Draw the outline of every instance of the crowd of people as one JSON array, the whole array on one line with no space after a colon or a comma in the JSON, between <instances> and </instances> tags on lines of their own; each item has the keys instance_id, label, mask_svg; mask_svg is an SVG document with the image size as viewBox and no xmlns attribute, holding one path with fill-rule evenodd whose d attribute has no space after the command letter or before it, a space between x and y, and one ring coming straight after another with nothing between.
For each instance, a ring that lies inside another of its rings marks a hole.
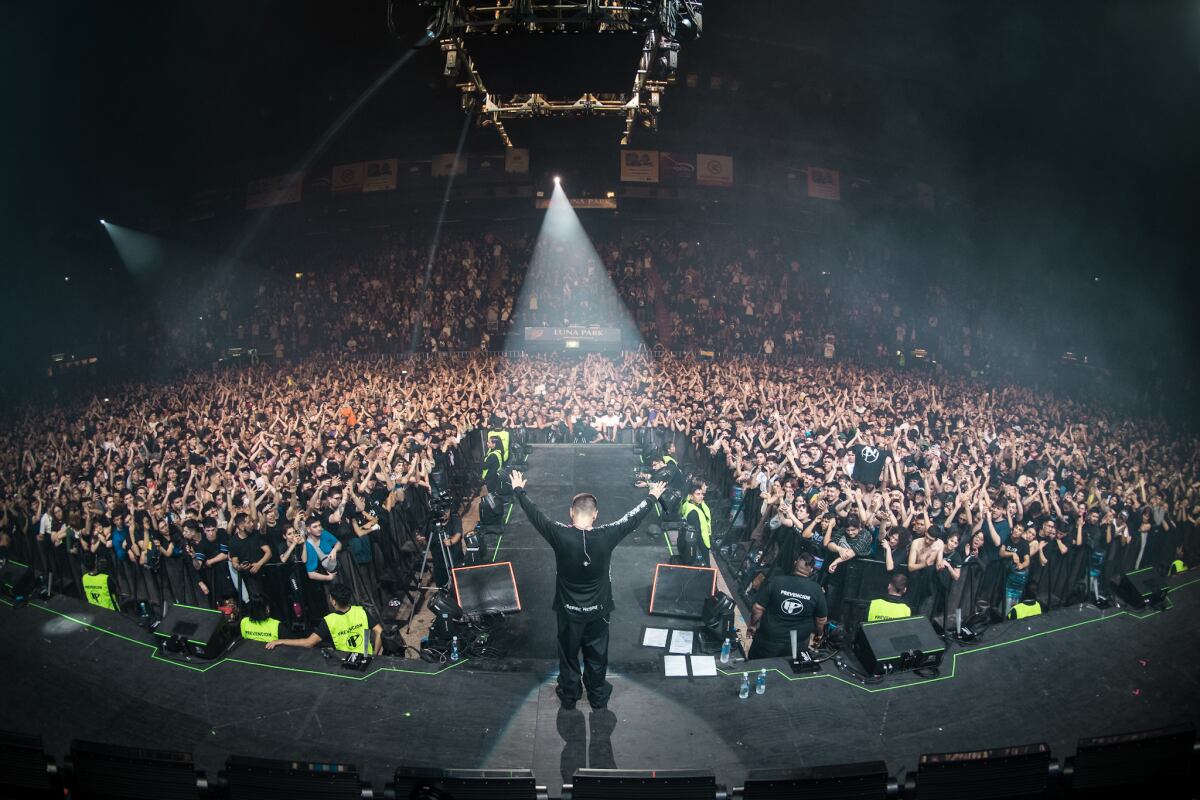
<instances>
[{"instance_id":1,"label":"crowd of people","mask_svg":"<svg viewBox=\"0 0 1200 800\"><path fill-rule=\"evenodd\" d=\"M527 441L654 441L679 452L694 473L731 499L734 518L761 564L788 565L797 552L811 552L817 577L830 587L854 559L884 561L889 596L920 612L986 601L1001 614L1022 601L1106 603L1116 578L1149 564L1185 568L1197 560L1196 539L1200 513L1200 441L1156 421L1126 418L1102 406L1013 385L991 385L954 373L937 374L799 356L703 358L642 351L619 356L329 355L190 374L176 383L131 383L105 397L30 412L0 432L0 546L6 555L29 560L53 590L82 595L89 573L112 575L114 605L133 609L169 601L215 606L259 597L298 626L317 624L329 586L345 584L358 602L379 615L415 571L434 520L454 534L460 507L477 493L488 429L501 428Z\"/></svg>"},{"instance_id":2,"label":"crowd of people","mask_svg":"<svg viewBox=\"0 0 1200 800\"><path fill-rule=\"evenodd\" d=\"M556 266L532 288L522 291L538 246L538 230L516 224L491 231L448 230L431 256L427 231L392 230L368 237L328 237L287 247L262 245L265 254L220 270L179 271L169 286L150 292L127 318L134 330L124 331L120 320L101 334L128 339L111 350L161 365L209 365L231 348L254 349L263 358L296 359L319 353L331 354L515 350L524 346L514 325L611 324L615 315L610 303L590 302L590 288L604 272L633 320L640 342L677 351L701 349L736 354L820 354L830 340L839 355L890 364L920 348L941 365L997 372L1045 363L1088 340L1103 323L1091 313L1078 318L1053 302L1055 286L1023 280L1025 303L991 303L1007 282L962 269L962 254L920 255L899 236L879 233L854 237L843 231L790 233L629 225L595 232L594 249L554 254Z\"/></svg>"}]
</instances>

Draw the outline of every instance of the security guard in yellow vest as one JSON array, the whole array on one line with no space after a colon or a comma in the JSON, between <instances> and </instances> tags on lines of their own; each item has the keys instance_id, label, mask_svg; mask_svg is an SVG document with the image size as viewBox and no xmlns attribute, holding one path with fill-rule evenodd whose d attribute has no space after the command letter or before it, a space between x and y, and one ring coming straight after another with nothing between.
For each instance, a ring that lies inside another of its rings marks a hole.
<instances>
[{"instance_id":1,"label":"security guard in yellow vest","mask_svg":"<svg viewBox=\"0 0 1200 800\"><path fill-rule=\"evenodd\" d=\"M382 653L382 626L376 617L361 606L352 605L353 593L348 585L336 584L329 589L330 603L334 612L325 616L315 632L305 639L281 639L266 643L266 649L270 650L278 646L288 646L314 648L324 641L332 642L334 649L348 653L371 653L378 655Z\"/></svg>"},{"instance_id":2,"label":"security guard in yellow vest","mask_svg":"<svg viewBox=\"0 0 1200 800\"><path fill-rule=\"evenodd\" d=\"M505 430L494 429L487 432L486 437L489 441L494 438L499 440L501 463L502 466L508 462L510 453L510 436L509 432Z\"/></svg>"},{"instance_id":3,"label":"security guard in yellow vest","mask_svg":"<svg viewBox=\"0 0 1200 800\"><path fill-rule=\"evenodd\" d=\"M712 529L711 518L711 512L704 500L705 490L703 486L695 486L691 491L687 499L681 504L680 513L684 520L700 533L699 543L701 550L700 556L697 560L705 564L709 564L709 554L712 545L711 538Z\"/></svg>"},{"instance_id":4,"label":"security guard in yellow vest","mask_svg":"<svg viewBox=\"0 0 1200 800\"><path fill-rule=\"evenodd\" d=\"M909 606L904 602L903 597L907 590L907 576L901 573L896 573L890 578L885 597L873 599L868 608L867 621L872 622L893 619L905 618L913 615Z\"/></svg>"},{"instance_id":5,"label":"security guard in yellow vest","mask_svg":"<svg viewBox=\"0 0 1200 800\"><path fill-rule=\"evenodd\" d=\"M490 474L494 476L502 469L504 462L504 449L503 440L499 437L489 433L487 440L487 451L484 458L481 480L487 481Z\"/></svg>"},{"instance_id":6,"label":"security guard in yellow vest","mask_svg":"<svg viewBox=\"0 0 1200 800\"><path fill-rule=\"evenodd\" d=\"M89 604L113 610L118 610L114 588L114 583L110 575L99 571L99 560L93 555L87 562L87 571L82 577L82 581L85 598Z\"/></svg>"},{"instance_id":7,"label":"security guard in yellow vest","mask_svg":"<svg viewBox=\"0 0 1200 800\"><path fill-rule=\"evenodd\" d=\"M1014 604L1007 614L1007 619L1018 620L1042 614L1043 608L1037 599L1038 587L1037 583L1029 582L1026 586L1022 594L1020 601Z\"/></svg>"},{"instance_id":8,"label":"security guard in yellow vest","mask_svg":"<svg viewBox=\"0 0 1200 800\"><path fill-rule=\"evenodd\" d=\"M1008 618L1018 620L1042 614L1043 610L1041 604L1036 599L1030 598L1014 605L1009 612Z\"/></svg>"},{"instance_id":9,"label":"security guard in yellow vest","mask_svg":"<svg viewBox=\"0 0 1200 800\"><path fill-rule=\"evenodd\" d=\"M280 621L269 616L269 608L263 599L255 597L248 604L246 616L241 619L239 625L241 635L243 639L267 643L279 639L279 631Z\"/></svg>"}]
</instances>

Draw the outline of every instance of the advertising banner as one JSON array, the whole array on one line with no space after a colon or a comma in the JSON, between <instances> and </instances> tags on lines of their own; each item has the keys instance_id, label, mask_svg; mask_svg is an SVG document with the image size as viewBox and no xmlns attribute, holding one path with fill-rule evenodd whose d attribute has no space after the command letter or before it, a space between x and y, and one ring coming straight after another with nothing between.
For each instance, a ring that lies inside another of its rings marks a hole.
<instances>
[{"instance_id":1,"label":"advertising banner","mask_svg":"<svg viewBox=\"0 0 1200 800\"><path fill-rule=\"evenodd\" d=\"M707 154L697 154L696 182L700 185L709 186L718 186L727 187L733 185L733 160L731 156Z\"/></svg>"},{"instance_id":2,"label":"advertising banner","mask_svg":"<svg viewBox=\"0 0 1200 800\"><path fill-rule=\"evenodd\" d=\"M529 150L522 148L507 148L505 154L505 161L504 168L506 173L511 174L527 174L529 171Z\"/></svg>"},{"instance_id":3,"label":"advertising banner","mask_svg":"<svg viewBox=\"0 0 1200 800\"><path fill-rule=\"evenodd\" d=\"M694 185L696 181L696 159L695 154L659 151L660 176L661 182L665 185Z\"/></svg>"},{"instance_id":4,"label":"advertising banner","mask_svg":"<svg viewBox=\"0 0 1200 800\"><path fill-rule=\"evenodd\" d=\"M624 182L659 183L659 156L658 151L646 150L623 150L620 154L621 161L620 180Z\"/></svg>"},{"instance_id":5,"label":"advertising banner","mask_svg":"<svg viewBox=\"0 0 1200 800\"><path fill-rule=\"evenodd\" d=\"M245 209L258 209L271 206L298 203L301 199L304 173L289 173L275 176L248 181L245 205Z\"/></svg>"},{"instance_id":6,"label":"advertising banner","mask_svg":"<svg viewBox=\"0 0 1200 800\"><path fill-rule=\"evenodd\" d=\"M563 327L525 327L525 340L526 344L555 342L578 341L596 343L619 343L621 338L620 329L613 327L587 326L567 326Z\"/></svg>"},{"instance_id":7,"label":"advertising banner","mask_svg":"<svg viewBox=\"0 0 1200 800\"><path fill-rule=\"evenodd\" d=\"M840 174L837 170L833 170L810 166L808 170L808 197L832 200L841 200Z\"/></svg>"},{"instance_id":8,"label":"advertising banner","mask_svg":"<svg viewBox=\"0 0 1200 800\"><path fill-rule=\"evenodd\" d=\"M365 162L365 171L363 181L363 191L367 192L395 190L397 185L397 159L393 158Z\"/></svg>"},{"instance_id":9,"label":"advertising banner","mask_svg":"<svg viewBox=\"0 0 1200 800\"><path fill-rule=\"evenodd\" d=\"M467 158L454 153L445 153L432 156L431 169L432 177L444 177L454 174L460 175L465 173L467 169Z\"/></svg>"}]
</instances>

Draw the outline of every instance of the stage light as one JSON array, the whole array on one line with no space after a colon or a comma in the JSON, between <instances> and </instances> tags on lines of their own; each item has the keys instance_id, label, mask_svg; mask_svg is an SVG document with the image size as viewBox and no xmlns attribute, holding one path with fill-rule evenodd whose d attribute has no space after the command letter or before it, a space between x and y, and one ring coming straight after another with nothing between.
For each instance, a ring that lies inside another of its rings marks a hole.
<instances>
[{"instance_id":1,"label":"stage light","mask_svg":"<svg viewBox=\"0 0 1200 800\"><path fill-rule=\"evenodd\" d=\"M553 179L553 181L555 185L559 185L561 183L561 179L559 175L555 175Z\"/></svg>"},{"instance_id":2,"label":"stage light","mask_svg":"<svg viewBox=\"0 0 1200 800\"><path fill-rule=\"evenodd\" d=\"M101 218L98 222L102 225L107 225L107 223L105 219Z\"/></svg>"},{"instance_id":3,"label":"stage light","mask_svg":"<svg viewBox=\"0 0 1200 800\"><path fill-rule=\"evenodd\" d=\"M607 191L606 194L606 198L611 199L616 197L614 196L616 196L614 191Z\"/></svg>"}]
</instances>

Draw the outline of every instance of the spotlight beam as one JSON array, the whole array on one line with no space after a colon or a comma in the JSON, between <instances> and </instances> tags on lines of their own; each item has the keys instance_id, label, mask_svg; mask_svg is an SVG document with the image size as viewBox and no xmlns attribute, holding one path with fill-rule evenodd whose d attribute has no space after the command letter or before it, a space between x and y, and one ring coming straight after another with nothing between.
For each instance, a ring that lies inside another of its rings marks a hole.
<instances>
[{"instance_id":1,"label":"spotlight beam","mask_svg":"<svg viewBox=\"0 0 1200 800\"><path fill-rule=\"evenodd\" d=\"M458 141L453 164L446 185L441 206L431 242L420 289L422 300L421 311L414 320L410 339L409 352L415 352L420 344L420 329L429 309L430 299L425 296L429 284L449 200L468 131L473 121L473 114L467 113L465 117Z\"/></svg>"}]
</instances>

